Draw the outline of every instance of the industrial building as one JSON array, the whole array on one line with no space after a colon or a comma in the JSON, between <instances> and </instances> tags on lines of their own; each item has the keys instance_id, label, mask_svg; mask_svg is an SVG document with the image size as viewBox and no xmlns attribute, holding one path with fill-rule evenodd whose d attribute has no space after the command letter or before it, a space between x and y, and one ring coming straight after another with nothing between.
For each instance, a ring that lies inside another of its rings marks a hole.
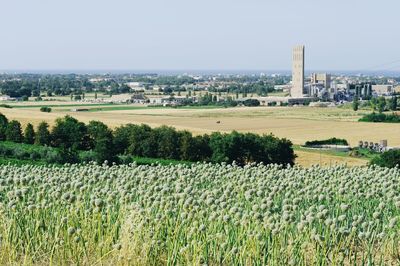
<instances>
[{"instance_id":1,"label":"industrial building","mask_svg":"<svg viewBox=\"0 0 400 266\"><path fill-rule=\"evenodd\" d=\"M300 46L296 46L293 48L292 59L292 87L290 93L291 97L298 98L304 97L304 59L305 49L304 45L298 45Z\"/></svg>"}]
</instances>

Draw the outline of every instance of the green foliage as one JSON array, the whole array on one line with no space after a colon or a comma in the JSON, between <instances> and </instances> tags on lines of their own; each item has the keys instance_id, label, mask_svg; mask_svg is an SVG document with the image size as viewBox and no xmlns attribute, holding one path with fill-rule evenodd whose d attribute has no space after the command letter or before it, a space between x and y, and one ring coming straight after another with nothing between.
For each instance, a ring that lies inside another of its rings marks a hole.
<instances>
[{"instance_id":1,"label":"green foliage","mask_svg":"<svg viewBox=\"0 0 400 266\"><path fill-rule=\"evenodd\" d=\"M8 123L5 134L6 136L6 140L20 143L21 142L23 141L23 138L21 125L19 121L13 120Z\"/></svg>"},{"instance_id":2,"label":"green foliage","mask_svg":"<svg viewBox=\"0 0 400 266\"><path fill-rule=\"evenodd\" d=\"M397 96L393 96L389 101L388 106L389 109L393 111L396 111L398 106L398 101Z\"/></svg>"},{"instance_id":3,"label":"green foliage","mask_svg":"<svg viewBox=\"0 0 400 266\"><path fill-rule=\"evenodd\" d=\"M212 152L211 161L218 163L222 162L231 163L235 161L238 165L243 165L256 162L257 163L261 162L267 164L273 163L286 165L288 164L293 165L295 157L292 147L292 143L285 139L279 139L271 135L262 135L262 136L250 133L244 134L234 131L229 134L222 134L218 132L210 134L210 147Z\"/></svg>"},{"instance_id":4,"label":"green foliage","mask_svg":"<svg viewBox=\"0 0 400 266\"><path fill-rule=\"evenodd\" d=\"M385 152L380 155L373 158L370 163L374 165L378 165L378 166L391 168L400 166L400 150L390 150Z\"/></svg>"},{"instance_id":5,"label":"green foliage","mask_svg":"<svg viewBox=\"0 0 400 266\"><path fill-rule=\"evenodd\" d=\"M209 145L209 135L199 136L193 136L189 131L182 131L180 137L180 159L184 161L206 161L210 158L212 153L211 149Z\"/></svg>"},{"instance_id":6,"label":"green foliage","mask_svg":"<svg viewBox=\"0 0 400 266\"><path fill-rule=\"evenodd\" d=\"M243 105L251 107L255 106L259 106L260 104L260 102L256 99L246 99L248 100L243 101Z\"/></svg>"},{"instance_id":7,"label":"green foliage","mask_svg":"<svg viewBox=\"0 0 400 266\"><path fill-rule=\"evenodd\" d=\"M87 127L87 131L90 139L91 145L93 149L95 161L99 163L104 163L105 161L110 162L115 162L116 160L115 151L113 143L113 135L111 130L104 123L97 121L90 121Z\"/></svg>"},{"instance_id":8,"label":"green foliage","mask_svg":"<svg viewBox=\"0 0 400 266\"><path fill-rule=\"evenodd\" d=\"M349 145L346 139L344 139L334 138L336 137L324 140L319 140L307 141L305 144L305 146L309 146L327 145Z\"/></svg>"},{"instance_id":9,"label":"green foliage","mask_svg":"<svg viewBox=\"0 0 400 266\"><path fill-rule=\"evenodd\" d=\"M52 145L56 147L64 147L68 150L69 148L78 149L83 149L87 148L88 144L87 140L85 138L87 131L86 125L82 122L80 122L76 119L70 116L65 116L64 118L60 118L56 119L55 125L52 129L51 133L52 141Z\"/></svg>"},{"instance_id":10,"label":"green foliage","mask_svg":"<svg viewBox=\"0 0 400 266\"><path fill-rule=\"evenodd\" d=\"M154 138L150 139L157 145L157 152L155 157L159 158L170 159L180 159L180 153L179 149L180 143L180 138L179 133L174 128L166 126L162 126L152 130L151 136Z\"/></svg>"},{"instance_id":11,"label":"green foliage","mask_svg":"<svg viewBox=\"0 0 400 266\"><path fill-rule=\"evenodd\" d=\"M42 112L48 112L48 113L52 111L52 108L51 107L43 106L40 108L41 113Z\"/></svg>"},{"instance_id":12,"label":"green foliage","mask_svg":"<svg viewBox=\"0 0 400 266\"><path fill-rule=\"evenodd\" d=\"M232 163L234 160L238 164L242 165L255 162L286 164L294 164L294 155L291 142L285 139L279 139L271 135L260 136L255 134L245 134L234 132L229 134L213 133L211 136L207 135L193 137L191 133L186 131L176 131L175 129L165 126L153 129L146 125L126 125L116 129L115 133L114 144L118 152L135 156L191 161L207 161L219 163L222 162Z\"/></svg>"},{"instance_id":13,"label":"green foliage","mask_svg":"<svg viewBox=\"0 0 400 266\"><path fill-rule=\"evenodd\" d=\"M295 157L291 142L285 139L279 139L271 135L242 134L235 131L229 134L212 133L212 135L194 136L189 131L178 131L171 127L164 126L153 129L146 125L135 125L129 124L118 128L113 132L104 123L97 121L91 121L87 126L83 123L70 116L57 119L55 125L50 134L47 123L43 122L39 125L35 135L32 124L28 124L25 130L25 138L23 138L19 122L12 120L7 126L6 132L7 140L18 142L34 143L40 145L51 145L58 148L61 161L72 163L83 161L87 162L90 158L99 163L108 162L117 162L117 154L151 158L160 158L168 160L222 162L230 163L235 162L240 165L262 162L266 164L274 163L293 166ZM80 158L79 151L92 151L84 154Z\"/></svg>"},{"instance_id":14,"label":"green foliage","mask_svg":"<svg viewBox=\"0 0 400 266\"><path fill-rule=\"evenodd\" d=\"M395 113L390 114L378 113L373 112L373 113L365 115L361 118L358 120L361 122L374 122L393 123L400 123L400 115L399 115Z\"/></svg>"},{"instance_id":15,"label":"green foliage","mask_svg":"<svg viewBox=\"0 0 400 266\"><path fill-rule=\"evenodd\" d=\"M386 104L386 100L385 97L379 97L377 103L377 108L379 113L381 113L385 111L387 103Z\"/></svg>"},{"instance_id":16,"label":"green foliage","mask_svg":"<svg viewBox=\"0 0 400 266\"><path fill-rule=\"evenodd\" d=\"M371 98L373 99L369 100L369 103L373 111L376 111L377 109L378 102L377 98Z\"/></svg>"},{"instance_id":17,"label":"green foliage","mask_svg":"<svg viewBox=\"0 0 400 266\"><path fill-rule=\"evenodd\" d=\"M355 96L352 103L352 107L354 111L358 111L360 103L359 102L358 98L356 97Z\"/></svg>"},{"instance_id":18,"label":"green foliage","mask_svg":"<svg viewBox=\"0 0 400 266\"><path fill-rule=\"evenodd\" d=\"M46 146L44 145L50 145L51 141L51 138L49 130L49 125L45 122L41 122L38 126L37 131L35 135L35 144Z\"/></svg>"},{"instance_id":19,"label":"green foliage","mask_svg":"<svg viewBox=\"0 0 400 266\"><path fill-rule=\"evenodd\" d=\"M24 143L29 144L33 144L35 141L35 132L32 124L30 123L29 122L25 128L24 133Z\"/></svg>"},{"instance_id":20,"label":"green foliage","mask_svg":"<svg viewBox=\"0 0 400 266\"><path fill-rule=\"evenodd\" d=\"M9 159L24 160L29 160L32 162L36 161L50 164L59 163L65 163L64 158L62 157L57 149L49 147L45 147L20 143L8 142L0 142L0 157Z\"/></svg>"},{"instance_id":21,"label":"green foliage","mask_svg":"<svg viewBox=\"0 0 400 266\"><path fill-rule=\"evenodd\" d=\"M5 115L4 115L0 113L0 140L5 140L6 138L6 132L8 124L8 120Z\"/></svg>"},{"instance_id":22,"label":"green foliage","mask_svg":"<svg viewBox=\"0 0 400 266\"><path fill-rule=\"evenodd\" d=\"M78 150L73 146L70 147L63 144L60 147L59 151L59 155L62 160L63 163L78 163L80 162L79 157Z\"/></svg>"}]
</instances>

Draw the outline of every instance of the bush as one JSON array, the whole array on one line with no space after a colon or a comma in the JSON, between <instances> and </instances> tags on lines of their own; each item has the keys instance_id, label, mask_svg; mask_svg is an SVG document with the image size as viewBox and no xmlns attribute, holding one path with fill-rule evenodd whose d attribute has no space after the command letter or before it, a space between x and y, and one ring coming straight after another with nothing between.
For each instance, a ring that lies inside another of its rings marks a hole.
<instances>
[{"instance_id":1,"label":"bush","mask_svg":"<svg viewBox=\"0 0 400 266\"><path fill-rule=\"evenodd\" d=\"M244 101L243 100L243 105L248 106L259 106L260 104L259 100L255 99L248 99Z\"/></svg>"},{"instance_id":2,"label":"bush","mask_svg":"<svg viewBox=\"0 0 400 266\"><path fill-rule=\"evenodd\" d=\"M62 163L63 160L62 159L59 152L56 150L48 147L46 151L45 152L45 157L43 157L46 163L52 164L57 163Z\"/></svg>"},{"instance_id":3,"label":"bush","mask_svg":"<svg viewBox=\"0 0 400 266\"><path fill-rule=\"evenodd\" d=\"M124 164L129 164L133 162L134 161L132 156L124 155L120 155L118 159L119 159L119 163Z\"/></svg>"},{"instance_id":4,"label":"bush","mask_svg":"<svg viewBox=\"0 0 400 266\"><path fill-rule=\"evenodd\" d=\"M361 122L374 122L393 123L400 123L400 115L398 115L395 113L390 114L378 113L373 112L373 113L365 115L361 118L358 120Z\"/></svg>"},{"instance_id":5,"label":"bush","mask_svg":"<svg viewBox=\"0 0 400 266\"><path fill-rule=\"evenodd\" d=\"M79 158L81 162L86 162L86 163L90 162L97 161L96 154L96 152L92 151L84 151L79 154Z\"/></svg>"},{"instance_id":6,"label":"bush","mask_svg":"<svg viewBox=\"0 0 400 266\"><path fill-rule=\"evenodd\" d=\"M48 113L52 111L53 110L49 107L44 106L40 108L40 111L43 112L48 112Z\"/></svg>"},{"instance_id":7,"label":"bush","mask_svg":"<svg viewBox=\"0 0 400 266\"><path fill-rule=\"evenodd\" d=\"M15 147L13 151L12 157L13 156L14 158L21 159L26 159L30 158L30 153L22 148L18 147Z\"/></svg>"},{"instance_id":8,"label":"bush","mask_svg":"<svg viewBox=\"0 0 400 266\"><path fill-rule=\"evenodd\" d=\"M377 165L382 167L386 167L393 168L397 166L400 166L400 150L389 150L376 157L372 159L370 163L374 165Z\"/></svg>"},{"instance_id":9,"label":"bush","mask_svg":"<svg viewBox=\"0 0 400 266\"><path fill-rule=\"evenodd\" d=\"M319 140L307 141L305 144L305 146L309 147L311 146L328 145L349 145L346 139L344 139L334 138L336 137L324 140Z\"/></svg>"}]
</instances>

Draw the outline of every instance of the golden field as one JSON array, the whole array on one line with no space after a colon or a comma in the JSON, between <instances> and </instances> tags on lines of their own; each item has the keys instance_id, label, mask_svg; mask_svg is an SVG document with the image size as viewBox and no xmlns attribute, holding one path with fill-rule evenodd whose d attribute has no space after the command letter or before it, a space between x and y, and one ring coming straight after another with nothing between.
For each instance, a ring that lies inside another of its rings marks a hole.
<instances>
[{"instance_id":1,"label":"golden field","mask_svg":"<svg viewBox=\"0 0 400 266\"><path fill-rule=\"evenodd\" d=\"M362 166L367 164L368 160L357 158L348 157L344 157L327 154L322 153L320 154L316 152L304 151L295 150L296 156L297 154L296 163L305 167L309 167L313 165L319 165L329 167L329 166L340 165L345 164L349 166Z\"/></svg>"},{"instance_id":2,"label":"golden field","mask_svg":"<svg viewBox=\"0 0 400 266\"><path fill-rule=\"evenodd\" d=\"M25 124L29 122L37 125L40 121L46 121L52 124L57 117L70 115L84 122L92 120L99 120L113 127L129 123L145 123L151 126L169 125L179 129L186 129L196 134L209 133L215 131L228 132L234 130L242 132L267 133L272 133L277 136L288 138L295 144L303 144L308 140L324 139L332 137L345 138L353 145L357 145L359 140L372 141L377 142L381 139L387 139L389 144L393 146L400 146L400 124L369 123L357 122L360 116L367 111L361 111L355 112L349 109L335 108L289 107L246 107L224 108L147 108L143 106L123 105L109 105L97 106L89 105L76 107L93 109L89 112L71 112L72 106L58 106L52 107L53 111L49 113L40 112L39 107L23 106L16 108L0 108L0 111L10 119L16 119ZM299 157L297 161L303 165L320 163L328 165L345 161L354 165L364 164L366 161L349 158L341 158L329 155L318 156L309 152L297 151ZM47 102L48 105L61 105L71 104L75 102Z\"/></svg>"},{"instance_id":3,"label":"golden field","mask_svg":"<svg viewBox=\"0 0 400 266\"><path fill-rule=\"evenodd\" d=\"M186 129L196 133L209 133L213 131L228 132L234 130L243 132L272 133L280 137L286 137L296 144L302 144L308 140L323 139L333 137L345 138L353 145L357 145L359 140L372 141L376 142L382 139L387 139L390 145L396 146L400 145L400 124L364 123L356 121L365 111L354 112L348 109L334 108L288 107L249 107L196 109L192 108L152 108L136 107L139 109L125 110L123 109L136 108L131 105L120 105L92 106L88 105L78 107L99 110L91 112L72 112L70 107L54 107L51 113L40 112L39 107L15 108L0 108L1 112L11 119L20 120L23 124L29 122L36 124L43 120L51 123L58 117L70 115L84 122L92 120L100 120L113 127L128 123L145 123L151 126L169 125L181 129ZM123 110L112 110L118 108Z\"/></svg>"}]
</instances>

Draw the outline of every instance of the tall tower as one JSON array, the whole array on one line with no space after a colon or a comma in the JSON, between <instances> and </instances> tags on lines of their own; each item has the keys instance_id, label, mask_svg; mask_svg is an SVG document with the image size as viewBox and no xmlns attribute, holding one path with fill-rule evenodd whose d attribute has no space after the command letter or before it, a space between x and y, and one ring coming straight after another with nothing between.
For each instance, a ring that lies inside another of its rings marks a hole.
<instances>
[{"instance_id":1,"label":"tall tower","mask_svg":"<svg viewBox=\"0 0 400 266\"><path fill-rule=\"evenodd\" d=\"M296 46L293 48L292 57L292 87L290 93L291 97L298 98L299 98L303 97L304 85L304 57L305 49L304 45L298 45L300 46Z\"/></svg>"}]
</instances>

